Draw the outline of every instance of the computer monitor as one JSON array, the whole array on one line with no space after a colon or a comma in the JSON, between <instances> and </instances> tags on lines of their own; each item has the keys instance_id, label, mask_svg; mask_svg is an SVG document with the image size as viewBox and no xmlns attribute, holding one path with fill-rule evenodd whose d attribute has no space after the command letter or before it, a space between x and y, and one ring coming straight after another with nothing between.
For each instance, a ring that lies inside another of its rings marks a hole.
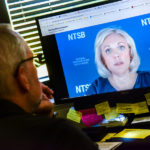
<instances>
[{"instance_id":1,"label":"computer monitor","mask_svg":"<svg viewBox=\"0 0 150 150\"><path fill-rule=\"evenodd\" d=\"M123 1L105 2L64 11L63 11L40 17L36 19L45 57L50 79L50 86L55 92L54 96L56 104L81 100L82 102L91 99L91 101L97 100L100 97L108 100L120 98L120 94L126 94L122 97L125 101L132 95L135 99L135 96L140 97L140 92L146 92L150 85L150 77L149 73L150 69L150 65L149 61L150 55L150 4L149 0L121 0ZM118 86L121 81L122 85ZM129 76L121 76L127 74ZM113 32L110 34L107 32ZM111 42L114 40L115 43ZM117 75L118 77L116 82Z\"/></svg>"}]
</instances>

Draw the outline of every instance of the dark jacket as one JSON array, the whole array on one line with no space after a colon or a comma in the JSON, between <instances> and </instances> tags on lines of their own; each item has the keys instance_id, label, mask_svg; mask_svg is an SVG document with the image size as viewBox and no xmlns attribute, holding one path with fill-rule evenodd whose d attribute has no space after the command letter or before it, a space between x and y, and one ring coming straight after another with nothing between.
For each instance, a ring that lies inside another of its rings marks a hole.
<instances>
[{"instance_id":1,"label":"dark jacket","mask_svg":"<svg viewBox=\"0 0 150 150\"><path fill-rule=\"evenodd\" d=\"M81 130L81 129L73 125L70 121L63 119L59 119L40 116L34 116L30 114L26 113L26 112L16 105L8 101L4 100L0 100L0 149L19 149L23 150L25 149L40 150L38 149L45 150L98 150L98 149L97 145L92 142Z\"/></svg>"}]
</instances>

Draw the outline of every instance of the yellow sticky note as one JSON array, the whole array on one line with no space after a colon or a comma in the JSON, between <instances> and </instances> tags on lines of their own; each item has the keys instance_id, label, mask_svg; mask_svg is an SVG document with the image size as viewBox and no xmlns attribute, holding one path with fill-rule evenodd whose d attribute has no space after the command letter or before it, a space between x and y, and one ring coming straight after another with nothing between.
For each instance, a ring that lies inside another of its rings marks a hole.
<instances>
[{"instance_id":1,"label":"yellow sticky note","mask_svg":"<svg viewBox=\"0 0 150 150\"><path fill-rule=\"evenodd\" d=\"M150 135L150 130L148 129L124 129L124 130L117 134L112 137L126 138L134 138L143 139Z\"/></svg>"},{"instance_id":2,"label":"yellow sticky note","mask_svg":"<svg viewBox=\"0 0 150 150\"><path fill-rule=\"evenodd\" d=\"M100 141L103 142L104 142L114 136L116 133L110 133L106 134L106 136Z\"/></svg>"},{"instance_id":3,"label":"yellow sticky note","mask_svg":"<svg viewBox=\"0 0 150 150\"><path fill-rule=\"evenodd\" d=\"M69 119L78 123L80 123L81 119L82 113L75 110L71 108L70 108L68 113L67 114L67 119Z\"/></svg>"},{"instance_id":4,"label":"yellow sticky note","mask_svg":"<svg viewBox=\"0 0 150 150\"><path fill-rule=\"evenodd\" d=\"M98 115L100 115L108 113L111 111L108 101L106 101L95 105L96 110Z\"/></svg>"},{"instance_id":5,"label":"yellow sticky note","mask_svg":"<svg viewBox=\"0 0 150 150\"><path fill-rule=\"evenodd\" d=\"M135 103L135 108L136 106L135 113L136 114L148 113L149 111L146 101L141 102Z\"/></svg>"},{"instance_id":6,"label":"yellow sticky note","mask_svg":"<svg viewBox=\"0 0 150 150\"><path fill-rule=\"evenodd\" d=\"M114 107L110 109L112 110L108 113L104 114L106 120L108 120L118 117L119 114L116 112L116 108Z\"/></svg>"},{"instance_id":7,"label":"yellow sticky note","mask_svg":"<svg viewBox=\"0 0 150 150\"><path fill-rule=\"evenodd\" d=\"M148 93L144 95L147 101L147 104L150 105L150 93Z\"/></svg>"},{"instance_id":8,"label":"yellow sticky note","mask_svg":"<svg viewBox=\"0 0 150 150\"><path fill-rule=\"evenodd\" d=\"M134 104L126 103L117 103L116 106L116 112L119 113L134 113L135 111L135 105Z\"/></svg>"}]
</instances>

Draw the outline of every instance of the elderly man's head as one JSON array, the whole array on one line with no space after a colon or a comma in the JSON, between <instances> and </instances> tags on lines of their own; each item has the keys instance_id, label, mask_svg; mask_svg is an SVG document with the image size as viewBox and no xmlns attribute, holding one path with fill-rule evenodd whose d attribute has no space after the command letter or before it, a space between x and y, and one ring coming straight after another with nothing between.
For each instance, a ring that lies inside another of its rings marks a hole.
<instances>
[{"instance_id":1,"label":"elderly man's head","mask_svg":"<svg viewBox=\"0 0 150 150\"><path fill-rule=\"evenodd\" d=\"M42 97L40 84L38 80L37 73L36 69L33 63L33 58L32 60L33 55L27 44L19 34L11 30L7 25L1 24L0 25L0 88L1 86L0 94L0 98L11 99L18 99L15 96L21 97L21 95L24 99L26 104L24 105L30 105L28 106L24 106L34 110L40 103ZM17 100L18 101L17 103L21 103L21 99L20 102ZM30 111L32 110L28 110L26 111Z\"/></svg>"}]
</instances>

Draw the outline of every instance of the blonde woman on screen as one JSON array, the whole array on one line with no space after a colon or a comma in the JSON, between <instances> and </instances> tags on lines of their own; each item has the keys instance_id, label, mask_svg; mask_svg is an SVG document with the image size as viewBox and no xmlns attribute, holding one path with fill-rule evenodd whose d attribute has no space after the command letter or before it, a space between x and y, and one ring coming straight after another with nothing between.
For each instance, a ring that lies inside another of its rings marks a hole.
<instances>
[{"instance_id":1,"label":"blonde woman on screen","mask_svg":"<svg viewBox=\"0 0 150 150\"><path fill-rule=\"evenodd\" d=\"M107 28L98 32L95 42L95 60L100 77L93 82L87 91L87 95L99 94L100 93L110 92L124 90L136 88L138 88L150 86L150 73L137 71L140 64L140 60L136 49L135 43L133 39L129 34L124 31L120 29L108 28Z\"/></svg>"}]
</instances>

